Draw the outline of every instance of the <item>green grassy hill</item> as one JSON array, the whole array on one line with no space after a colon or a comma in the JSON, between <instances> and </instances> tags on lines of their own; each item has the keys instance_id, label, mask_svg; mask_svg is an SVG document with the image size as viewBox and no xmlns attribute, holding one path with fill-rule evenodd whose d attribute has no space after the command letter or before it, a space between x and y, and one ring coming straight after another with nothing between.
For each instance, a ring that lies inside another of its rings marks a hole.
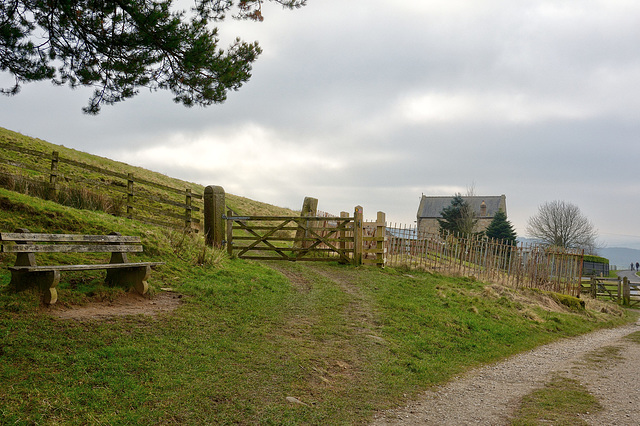
<instances>
[{"instance_id":1,"label":"green grassy hill","mask_svg":"<svg viewBox=\"0 0 640 426\"><path fill-rule=\"evenodd\" d=\"M31 156L10 150L2 148L3 144L49 154L56 150L62 157L92 166L123 174L132 173L137 177L160 184L180 189L188 187L195 193L201 194L205 191L202 185L174 178L136 166L94 155L26 136L0 127L0 176L4 173L34 177L34 172L28 171L15 167L16 164L24 164L45 170L49 169L50 162L49 158L35 159ZM246 215L290 215L294 212L290 209L252 200L238 195L226 194L227 205L239 213ZM89 171L82 171L74 170L74 177L95 180L97 175ZM158 191L157 195L169 198L169 194ZM40 180L48 181L48 176L37 176ZM6 187L3 182L0 178L0 185Z\"/></svg>"},{"instance_id":2,"label":"green grassy hill","mask_svg":"<svg viewBox=\"0 0 640 426\"><path fill-rule=\"evenodd\" d=\"M1 254L0 285L0 424L367 424L376 411L405 403L427 387L442 382L470 368L564 337L629 322L634 316L612 305L587 303L587 309L572 310L540 292L518 291L459 277L447 277L422 271L312 263L263 263L227 258L225 253L204 247L201 235L192 236L97 211L81 210L0 188L0 232L23 226L33 231L101 234L113 231L142 237L145 252L135 258L167 262L151 274L149 304L170 298L179 302L170 310L148 310L137 300L139 310L120 315L99 316L100 311L119 307L123 300L137 301L132 295L102 285L103 272L62 273L58 305L44 307L36 290L15 294L7 288L10 277L6 267L14 262L13 255ZM244 200L259 213L264 205ZM93 314L68 316L89 307ZM72 254L56 260L73 262ZM87 157L82 161L109 161Z\"/></svg>"}]
</instances>

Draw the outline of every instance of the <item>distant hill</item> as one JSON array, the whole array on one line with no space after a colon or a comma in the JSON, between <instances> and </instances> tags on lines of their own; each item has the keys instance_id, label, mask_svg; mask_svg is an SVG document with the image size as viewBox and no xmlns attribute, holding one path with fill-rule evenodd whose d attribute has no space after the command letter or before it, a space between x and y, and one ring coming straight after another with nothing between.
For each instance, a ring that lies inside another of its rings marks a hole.
<instances>
[{"instance_id":1,"label":"distant hill","mask_svg":"<svg viewBox=\"0 0 640 426\"><path fill-rule=\"evenodd\" d=\"M598 250L599 255L608 259L609 259L611 266L616 265L619 270L629 269L631 262L640 262L640 250L621 247L606 247Z\"/></svg>"},{"instance_id":2,"label":"distant hill","mask_svg":"<svg viewBox=\"0 0 640 426\"><path fill-rule=\"evenodd\" d=\"M623 247L607 247L596 250L599 256L609 259L611 270L614 266L619 270L624 270L629 269L631 262L640 262L640 249L635 249ZM539 241L534 239L522 238L518 238L518 242L529 244L534 244Z\"/></svg>"}]
</instances>

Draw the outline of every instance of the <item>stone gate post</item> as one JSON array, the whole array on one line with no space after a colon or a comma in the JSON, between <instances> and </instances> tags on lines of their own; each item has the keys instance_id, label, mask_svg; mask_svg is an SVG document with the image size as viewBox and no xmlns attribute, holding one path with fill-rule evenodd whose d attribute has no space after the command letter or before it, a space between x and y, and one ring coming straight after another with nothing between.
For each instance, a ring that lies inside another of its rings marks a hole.
<instances>
[{"instance_id":1,"label":"stone gate post","mask_svg":"<svg viewBox=\"0 0 640 426\"><path fill-rule=\"evenodd\" d=\"M206 186L204 193L204 223L205 241L207 245L211 247L222 248L224 244L224 240L226 232L225 220L223 218L226 206L225 199L225 190L220 186Z\"/></svg>"}]
</instances>

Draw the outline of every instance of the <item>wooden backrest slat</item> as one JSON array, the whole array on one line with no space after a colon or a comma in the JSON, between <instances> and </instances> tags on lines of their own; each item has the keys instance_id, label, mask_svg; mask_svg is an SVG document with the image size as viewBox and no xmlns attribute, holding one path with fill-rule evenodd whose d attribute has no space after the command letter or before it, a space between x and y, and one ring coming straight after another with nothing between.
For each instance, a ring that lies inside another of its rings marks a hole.
<instances>
[{"instance_id":1,"label":"wooden backrest slat","mask_svg":"<svg viewBox=\"0 0 640 426\"><path fill-rule=\"evenodd\" d=\"M89 235L67 234L52 234L30 233L0 232L0 241L41 242L71 242L104 243L110 244L123 243L141 243L141 240L139 236L104 235Z\"/></svg>"},{"instance_id":2,"label":"wooden backrest slat","mask_svg":"<svg viewBox=\"0 0 640 426\"><path fill-rule=\"evenodd\" d=\"M109 253L118 252L122 253L131 252L143 252L143 245L119 244L9 244L2 245L2 252L17 253L39 253L37 252L54 253L58 252L61 253L67 252L88 253L94 252L99 253Z\"/></svg>"}]
</instances>

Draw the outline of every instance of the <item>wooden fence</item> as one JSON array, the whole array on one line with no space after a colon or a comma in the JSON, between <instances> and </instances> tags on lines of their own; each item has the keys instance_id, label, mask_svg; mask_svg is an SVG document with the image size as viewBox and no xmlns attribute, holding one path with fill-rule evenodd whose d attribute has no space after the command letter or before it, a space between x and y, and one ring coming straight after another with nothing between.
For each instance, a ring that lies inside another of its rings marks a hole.
<instances>
[{"instance_id":1,"label":"wooden fence","mask_svg":"<svg viewBox=\"0 0 640 426\"><path fill-rule=\"evenodd\" d=\"M134 176L131 172L124 173L85 163L61 156L57 151L47 153L0 142L1 151L0 162L3 166L0 170L3 186L13 185L13 189L61 202L74 192L79 199L71 205L82 207L87 200L96 195L109 202L110 208L100 208L113 214L153 224L175 228L198 228L201 221L202 200L203 196L190 188L180 189ZM12 159L3 154L13 150Z\"/></svg>"},{"instance_id":2,"label":"wooden fence","mask_svg":"<svg viewBox=\"0 0 640 426\"><path fill-rule=\"evenodd\" d=\"M505 242L472 236L459 236L449 235L445 237L419 232L415 226L396 226L387 226L387 242L386 264L392 266L405 266L411 268L421 268L433 270L448 274L456 274L472 276L482 280L499 283L517 288L522 287L535 288L579 296L583 251L551 249L535 245L510 245Z\"/></svg>"}]
</instances>

